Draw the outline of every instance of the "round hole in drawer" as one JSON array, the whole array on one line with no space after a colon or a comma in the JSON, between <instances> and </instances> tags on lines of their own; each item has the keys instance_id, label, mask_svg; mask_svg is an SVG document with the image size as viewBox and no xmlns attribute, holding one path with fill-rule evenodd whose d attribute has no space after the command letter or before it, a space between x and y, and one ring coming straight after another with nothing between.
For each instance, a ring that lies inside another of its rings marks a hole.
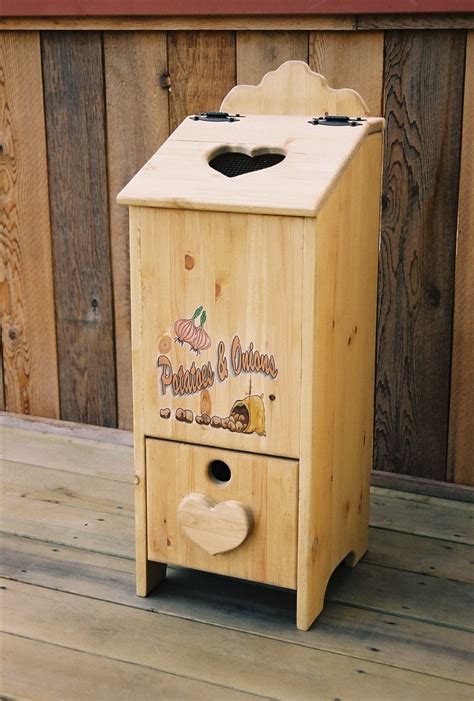
<instances>
[{"instance_id":1,"label":"round hole in drawer","mask_svg":"<svg viewBox=\"0 0 474 701\"><path fill-rule=\"evenodd\" d=\"M231 472L230 468L224 461L220 460L213 460L209 465L208 469L210 478L217 484L222 485L230 481L231 477Z\"/></svg>"}]
</instances>

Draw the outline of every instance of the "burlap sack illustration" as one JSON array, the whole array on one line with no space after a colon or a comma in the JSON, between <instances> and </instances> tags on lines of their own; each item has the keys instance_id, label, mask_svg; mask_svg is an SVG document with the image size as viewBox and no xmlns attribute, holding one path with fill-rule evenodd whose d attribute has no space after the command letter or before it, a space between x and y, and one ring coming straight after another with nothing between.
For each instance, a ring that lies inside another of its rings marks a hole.
<instances>
[{"instance_id":1,"label":"burlap sack illustration","mask_svg":"<svg viewBox=\"0 0 474 701\"><path fill-rule=\"evenodd\" d=\"M251 395L242 399L237 400L233 405L230 414L237 413L244 415L248 420L247 424L243 432L249 434L255 432L261 436L265 436L265 409L263 401L263 394L261 395Z\"/></svg>"}]
</instances>

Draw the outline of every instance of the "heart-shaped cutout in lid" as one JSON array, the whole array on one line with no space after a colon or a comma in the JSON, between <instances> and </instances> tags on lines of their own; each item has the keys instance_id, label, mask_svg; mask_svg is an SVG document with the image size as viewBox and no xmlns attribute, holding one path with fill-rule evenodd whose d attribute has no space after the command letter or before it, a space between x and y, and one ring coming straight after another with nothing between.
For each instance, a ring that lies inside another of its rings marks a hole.
<instances>
[{"instance_id":1,"label":"heart-shaped cutout in lid","mask_svg":"<svg viewBox=\"0 0 474 701\"><path fill-rule=\"evenodd\" d=\"M254 155L233 150L221 151L209 160L210 167L230 178L272 167L276 165L285 159L285 154L274 152L259 152Z\"/></svg>"}]
</instances>

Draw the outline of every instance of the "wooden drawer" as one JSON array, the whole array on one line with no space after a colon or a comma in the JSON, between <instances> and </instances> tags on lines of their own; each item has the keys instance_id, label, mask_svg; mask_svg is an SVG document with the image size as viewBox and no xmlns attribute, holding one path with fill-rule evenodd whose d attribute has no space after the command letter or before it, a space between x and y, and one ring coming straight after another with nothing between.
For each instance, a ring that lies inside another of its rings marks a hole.
<instances>
[{"instance_id":1,"label":"wooden drawer","mask_svg":"<svg viewBox=\"0 0 474 701\"><path fill-rule=\"evenodd\" d=\"M146 446L148 559L291 588L296 588L297 523L298 513L298 465L297 461L192 445L157 439L146 439ZM250 532L240 545L234 547L244 520L243 508L253 521ZM231 546L231 550L214 554L207 552L202 545L209 546L209 542L217 543L216 548ZM189 515L188 506L192 509L197 505L198 515ZM178 516L178 507L187 496L183 509ZM239 502L240 506L222 504L230 501ZM225 466L230 470L230 480L222 481L228 477ZM199 495L193 503L194 497L189 500L190 494ZM218 509L211 508L218 503ZM226 533L231 541L226 541Z\"/></svg>"}]
</instances>

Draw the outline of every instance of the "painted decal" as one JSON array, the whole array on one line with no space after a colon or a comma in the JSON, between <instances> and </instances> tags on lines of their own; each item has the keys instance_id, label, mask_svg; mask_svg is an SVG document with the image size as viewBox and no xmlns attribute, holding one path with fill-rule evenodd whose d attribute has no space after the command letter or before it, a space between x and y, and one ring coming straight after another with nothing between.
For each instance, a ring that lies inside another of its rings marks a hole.
<instances>
[{"instance_id":1,"label":"painted decal","mask_svg":"<svg viewBox=\"0 0 474 701\"><path fill-rule=\"evenodd\" d=\"M167 354L161 353L158 357L157 363L160 392L163 397L186 397L201 393L201 398L209 395L208 389L217 382L222 383L245 374L262 374L271 380L277 379L278 369L273 354L259 352L251 341L246 348L237 333L232 339L228 351L223 340L218 341L215 363L210 360L198 366L194 360L188 368L182 364L175 367ZM178 408L172 416L172 410L168 407L160 409L160 417L164 419L172 419L190 424L194 422L199 425L225 429L234 432L249 434L255 433L260 436L265 436L265 409L263 395L251 394L251 379L249 395L234 401L227 415L223 417L210 415L208 407L201 404L201 413L195 415L190 409ZM175 341L182 346L188 346L190 350L198 355L212 346L211 338L204 327L208 315L202 305L197 307L191 318L178 320L174 323Z\"/></svg>"},{"instance_id":2,"label":"painted decal","mask_svg":"<svg viewBox=\"0 0 474 701\"><path fill-rule=\"evenodd\" d=\"M190 319L180 319L175 322L174 329L176 334L175 341L181 345L188 344L191 350L199 355L201 351L207 350L211 345L211 340L204 328L207 316L206 312L201 305L195 311L193 315ZM200 316L199 325L194 321Z\"/></svg>"},{"instance_id":3,"label":"painted decal","mask_svg":"<svg viewBox=\"0 0 474 701\"><path fill-rule=\"evenodd\" d=\"M175 411L175 417L177 421L189 423L193 423L193 419L199 425L210 426L213 428L222 428L234 432L249 434L256 433L260 436L265 436L265 409L263 401L263 394L259 395L250 395L238 400L233 404L229 415L225 417L211 416L205 413L194 415L192 411L179 408ZM167 408L160 410L160 416L167 419L171 417L171 410Z\"/></svg>"}]
</instances>

